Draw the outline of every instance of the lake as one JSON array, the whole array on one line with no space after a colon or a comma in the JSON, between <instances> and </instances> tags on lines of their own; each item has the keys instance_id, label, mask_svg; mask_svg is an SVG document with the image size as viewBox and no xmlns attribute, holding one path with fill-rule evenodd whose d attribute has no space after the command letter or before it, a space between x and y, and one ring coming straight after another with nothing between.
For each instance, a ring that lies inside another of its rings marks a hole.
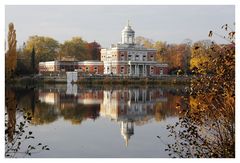
<instances>
[{"instance_id":1,"label":"lake","mask_svg":"<svg viewBox=\"0 0 240 163\"><path fill-rule=\"evenodd\" d=\"M96 86L87 86L67 84L51 85L37 86L30 89L28 88L6 87L6 98L12 99L11 105L17 104L19 108L24 108L24 112L30 112L33 118L27 130L32 131L35 138L24 142L21 148L24 149L30 144L36 144L40 142L49 146L50 150L33 153L31 157L50 158L96 158L109 157L119 158L123 157L130 158L138 157L149 158L164 158L169 157L167 152L165 152L166 144L174 141L169 135L166 125L175 123L178 119L180 108L184 107L183 98L187 96L184 92L187 86L154 86L150 85L138 86L123 86L119 85L109 86L102 85ZM6 108L10 120L19 122L18 116L22 114L15 110L10 110ZM176 107L177 103L181 107ZM21 154L17 157L23 157ZM161 139L157 138L159 135Z\"/></svg>"}]
</instances>

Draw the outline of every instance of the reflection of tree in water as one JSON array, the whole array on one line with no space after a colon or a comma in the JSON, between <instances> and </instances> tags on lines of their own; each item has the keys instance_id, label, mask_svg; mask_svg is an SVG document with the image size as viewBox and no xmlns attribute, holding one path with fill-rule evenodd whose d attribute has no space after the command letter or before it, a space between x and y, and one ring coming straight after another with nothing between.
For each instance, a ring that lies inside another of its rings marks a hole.
<instances>
[{"instance_id":1,"label":"reflection of tree in water","mask_svg":"<svg viewBox=\"0 0 240 163\"><path fill-rule=\"evenodd\" d=\"M48 124L53 122L58 119L59 115L56 107L45 103L37 103L35 106L32 122L33 124L37 125Z\"/></svg>"},{"instance_id":2,"label":"reflection of tree in water","mask_svg":"<svg viewBox=\"0 0 240 163\"><path fill-rule=\"evenodd\" d=\"M65 120L69 120L73 123L71 124L81 124L81 122L89 118L94 120L99 116L100 106L97 104L89 105L85 105L79 104L74 107L66 108L61 108L61 114L64 118Z\"/></svg>"},{"instance_id":3,"label":"reflection of tree in water","mask_svg":"<svg viewBox=\"0 0 240 163\"><path fill-rule=\"evenodd\" d=\"M155 120L159 122L160 121L164 120L169 117L174 117L179 115L181 108L184 108L182 107L186 105L189 104L182 99L184 98L188 98L188 97L177 95L172 95L171 93L167 93L168 101L169 102L162 103L164 102L159 102L155 104Z\"/></svg>"},{"instance_id":4,"label":"reflection of tree in water","mask_svg":"<svg viewBox=\"0 0 240 163\"><path fill-rule=\"evenodd\" d=\"M96 119L99 116L100 106L97 104L88 105L78 104L75 98L71 95L67 95L63 93L59 94L61 98L59 102L59 103L50 104L48 103L42 102L38 100L39 95L38 91L31 89L26 90L24 89L15 89L15 91L10 91L6 92L6 97L12 97L7 100L9 100L8 105L14 106L15 109L16 105L16 98L19 103L19 107L24 108L24 111L32 113L32 119L31 123L35 125L39 125L51 123L55 121L60 117L63 116L65 120L71 120L73 124L79 124L84 120L88 119L88 118L92 119ZM10 110L11 114L8 115L14 117L15 117L15 112L12 112L15 110ZM14 122L14 118L11 118L13 123ZM54 93L57 94L59 93ZM15 101L12 100L14 99ZM7 101L6 104L7 106Z\"/></svg>"},{"instance_id":5,"label":"reflection of tree in water","mask_svg":"<svg viewBox=\"0 0 240 163\"><path fill-rule=\"evenodd\" d=\"M16 96L16 99L19 107L24 109L25 112L30 112L34 113L35 105L37 97L36 92L35 93L34 89L18 88L13 88L15 96Z\"/></svg>"},{"instance_id":6,"label":"reflection of tree in water","mask_svg":"<svg viewBox=\"0 0 240 163\"><path fill-rule=\"evenodd\" d=\"M15 131L16 119L16 112L17 104L15 94L12 90L7 88L5 92L5 103L7 111L8 117L7 116L8 120L7 127L8 136L8 140L10 143L13 139L14 131Z\"/></svg>"},{"instance_id":7,"label":"reflection of tree in water","mask_svg":"<svg viewBox=\"0 0 240 163\"><path fill-rule=\"evenodd\" d=\"M19 107L24 108L25 113L26 112L30 112L32 115L32 119L31 123L36 125L47 124L55 121L58 117L57 109L55 106L47 104L48 103L40 103L38 100L38 93L36 90L32 89L16 89L15 91L19 105Z\"/></svg>"}]
</instances>

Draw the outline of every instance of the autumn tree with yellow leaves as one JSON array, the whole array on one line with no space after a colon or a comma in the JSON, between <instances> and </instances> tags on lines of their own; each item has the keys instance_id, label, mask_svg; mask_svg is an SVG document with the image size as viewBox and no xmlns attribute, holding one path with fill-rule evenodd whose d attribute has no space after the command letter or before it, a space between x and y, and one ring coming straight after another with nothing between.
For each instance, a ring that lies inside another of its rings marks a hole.
<instances>
[{"instance_id":1,"label":"autumn tree with yellow leaves","mask_svg":"<svg viewBox=\"0 0 240 163\"><path fill-rule=\"evenodd\" d=\"M228 25L224 25L223 28L226 32L226 36L221 37L229 41L229 44L212 44L207 48L203 48L203 46L195 46L193 54L201 54L206 58L195 64L197 66L196 70L198 74L192 79L189 93L190 95L190 102L183 116L180 117L178 122L174 125L168 125L167 128L170 132L169 136L174 138L175 142L167 145L166 151L169 152L169 156L174 157L180 157L223 158L235 158L235 32ZM218 35L211 30L209 34L210 37ZM211 71L211 74L207 73Z\"/></svg>"},{"instance_id":2,"label":"autumn tree with yellow leaves","mask_svg":"<svg viewBox=\"0 0 240 163\"><path fill-rule=\"evenodd\" d=\"M17 60L16 43L17 45L16 36L16 30L14 28L14 24L12 23L9 24L8 39L8 49L5 55L5 66L6 64L5 69L6 67L5 71L7 80L9 78L15 77L14 76L15 70L16 68Z\"/></svg>"}]
</instances>

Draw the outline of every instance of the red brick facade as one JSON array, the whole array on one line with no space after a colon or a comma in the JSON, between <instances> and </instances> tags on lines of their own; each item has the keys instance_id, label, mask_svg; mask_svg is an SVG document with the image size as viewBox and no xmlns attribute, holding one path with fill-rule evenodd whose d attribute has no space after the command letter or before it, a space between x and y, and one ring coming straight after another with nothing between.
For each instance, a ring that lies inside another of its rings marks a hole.
<instances>
[{"instance_id":1,"label":"red brick facade","mask_svg":"<svg viewBox=\"0 0 240 163\"><path fill-rule=\"evenodd\" d=\"M102 65L78 65L78 72L86 73L95 74L103 74L104 68L104 66Z\"/></svg>"}]
</instances>

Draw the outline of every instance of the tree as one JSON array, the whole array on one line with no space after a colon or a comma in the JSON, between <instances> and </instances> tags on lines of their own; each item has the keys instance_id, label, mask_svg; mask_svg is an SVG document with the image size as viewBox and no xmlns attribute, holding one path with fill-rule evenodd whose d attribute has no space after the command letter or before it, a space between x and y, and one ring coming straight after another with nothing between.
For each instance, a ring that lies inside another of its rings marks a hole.
<instances>
[{"instance_id":1,"label":"tree","mask_svg":"<svg viewBox=\"0 0 240 163\"><path fill-rule=\"evenodd\" d=\"M87 44L88 50L88 54L91 58L93 60L100 60L100 55L101 45L98 43L94 41L94 42L89 43Z\"/></svg>"},{"instance_id":2,"label":"tree","mask_svg":"<svg viewBox=\"0 0 240 163\"><path fill-rule=\"evenodd\" d=\"M13 77L13 75L14 75L17 63L17 59L16 46L17 41L16 40L16 30L14 28L14 24L12 23L9 24L8 41L8 50L5 55L6 71L6 78Z\"/></svg>"},{"instance_id":3,"label":"tree","mask_svg":"<svg viewBox=\"0 0 240 163\"><path fill-rule=\"evenodd\" d=\"M24 50L25 54L27 57L28 58L32 58L31 56L34 46L35 58L35 67L38 67L38 63L41 62L48 61L52 61L56 59L57 59L57 52L59 48L59 43L55 39L48 37L43 36L39 36L35 35L37 36L30 36L26 43L26 47ZM31 66L31 61L29 61L30 63Z\"/></svg>"},{"instance_id":4,"label":"tree","mask_svg":"<svg viewBox=\"0 0 240 163\"><path fill-rule=\"evenodd\" d=\"M190 71L190 64L191 54L192 56L191 51L191 45L190 40L185 40L187 41L183 44L182 45L184 46L183 55L182 61L183 63L183 69L187 75Z\"/></svg>"},{"instance_id":5,"label":"tree","mask_svg":"<svg viewBox=\"0 0 240 163\"><path fill-rule=\"evenodd\" d=\"M153 48L154 41L150 39L146 38L142 36L139 36L135 38L135 42L138 44L140 44L144 46L146 48Z\"/></svg>"},{"instance_id":6,"label":"tree","mask_svg":"<svg viewBox=\"0 0 240 163\"><path fill-rule=\"evenodd\" d=\"M170 73L176 74L178 70L181 70L183 72L188 73L190 65L191 47L189 43L189 42L184 43L180 44L168 44L165 42L160 41L156 41L153 46L157 51L157 55L156 57L158 62L163 63L161 62L168 63L168 64L170 71Z\"/></svg>"},{"instance_id":7,"label":"tree","mask_svg":"<svg viewBox=\"0 0 240 163\"><path fill-rule=\"evenodd\" d=\"M165 58L166 59L165 55L166 57L167 53L167 43L165 42L160 41L156 41L154 44L154 47L157 51L157 57L156 55L157 61L162 62L166 62Z\"/></svg>"},{"instance_id":8,"label":"tree","mask_svg":"<svg viewBox=\"0 0 240 163\"><path fill-rule=\"evenodd\" d=\"M180 54L179 55L178 57L180 57L180 62L179 60L181 67L180 65L181 69L185 72L186 75L188 73L190 69L190 65L191 51L191 46L187 43L182 43L184 44L180 44L178 47L178 50Z\"/></svg>"},{"instance_id":9,"label":"tree","mask_svg":"<svg viewBox=\"0 0 240 163\"><path fill-rule=\"evenodd\" d=\"M31 63L30 62L28 54L25 47L23 47L25 46L21 47L18 49L17 50L17 62L16 71L16 75L28 75L32 73Z\"/></svg>"},{"instance_id":10,"label":"tree","mask_svg":"<svg viewBox=\"0 0 240 163\"><path fill-rule=\"evenodd\" d=\"M183 115L175 125L168 125L167 128L170 132L169 136L174 138L175 142L168 144L166 149L169 153L169 156L176 157L206 157L204 158L214 157L235 158L235 32L231 30L232 31L228 31L229 44L220 45L216 44L207 47L203 46L194 48L194 53L198 53L200 55L208 56L209 64L198 64L198 71L201 75L201 78L193 78L191 82L190 97L190 103ZM208 36L212 37L213 32L211 30ZM210 75L205 73L209 71L213 73Z\"/></svg>"},{"instance_id":11,"label":"tree","mask_svg":"<svg viewBox=\"0 0 240 163\"><path fill-rule=\"evenodd\" d=\"M164 61L169 64L170 73L172 73L176 74L179 69L183 70L184 68L184 64L189 60L184 60L184 55L189 55L185 53L186 49L186 46L182 44L168 44L164 49L161 56Z\"/></svg>"},{"instance_id":12,"label":"tree","mask_svg":"<svg viewBox=\"0 0 240 163\"><path fill-rule=\"evenodd\" d=\"M213 44L212 43L210 40L200 40L202 41L195 42L192 47L191 52L192 53L190 61L190 69L198 69L200 70L200 67L203 65L209 64L211 54L212 56L213 54L213 52L211 48ZM207 73L210 71L206 72L206 69L201 69L201 70L202 71L197 73L203 73L201 72ZM210 70L210 68L207 69Z\"/></svg>"},{"instance_id":13,"label":"tree","mask_svg":"<svg viewBox=\"0 0 240 163\"><path fill-rule=\"evenodd\" d=\"M65 57L71 57L80 61L87 60L91 59L91 56L88 55L87 46L87 42L81 39L83 38L79 37L74 37L70 40L68 40L63 43L60 47L60 53Z\"/></svg>"}]
</instances>

